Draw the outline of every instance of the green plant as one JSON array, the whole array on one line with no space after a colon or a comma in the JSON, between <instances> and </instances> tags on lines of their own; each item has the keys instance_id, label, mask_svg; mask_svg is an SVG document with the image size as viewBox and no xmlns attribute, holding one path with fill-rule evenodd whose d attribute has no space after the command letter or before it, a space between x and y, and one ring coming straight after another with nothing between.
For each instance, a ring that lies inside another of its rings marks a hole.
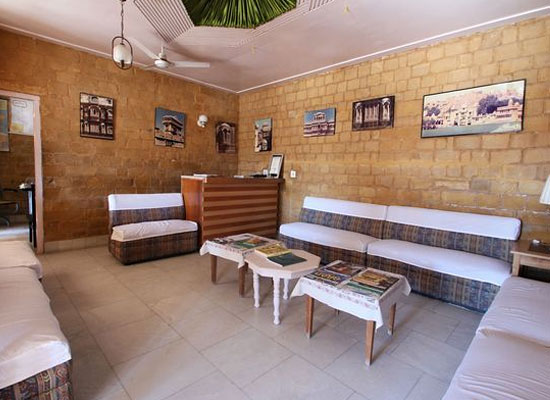
<instances>
[{"instance_id":1,"label":"green plant","mask_svg":"<svg viewBox=\"0 0 550 400\"><path fill-rule=\"evenodd\" d=\"M182 0L185 7L191 19L196 26L208 26L251 29L263 24L287 12L296 7L296 0Z\"/></svg>"}]
</instances>

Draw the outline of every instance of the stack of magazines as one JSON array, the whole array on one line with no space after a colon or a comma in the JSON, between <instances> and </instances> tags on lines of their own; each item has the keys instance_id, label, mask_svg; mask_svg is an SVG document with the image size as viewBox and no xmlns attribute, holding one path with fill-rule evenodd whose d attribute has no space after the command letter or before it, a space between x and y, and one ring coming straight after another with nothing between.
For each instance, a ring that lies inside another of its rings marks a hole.
<instances>
[{"instance_id":1,"label":"stack of magazines","mask_svg":"<svg viewBox=\"0 0 550 400\"><path fill-rule=\"evenodd\" d=\"M255 251L258 254L279 265L283 267L303 262L307 260L294 254L288 249L281 244L277 243L276 243L256 248Z\"/></svg>"},{"instance_id":2,"label":"stack of magazines","mask_svg":"<svg viewBox=\"0 0 550 400\"><path fill-rule=\"evenodd\" d=\"M260 237L254 235L248 234L243 234L241 235L233 236L229 237L217 238L210 240L213 242L222 245L226 245L239 250L248 250L268 244L270 241Z\"/></svg>"},{"instance_id":3,"label":"stack of magazines","mask_svg":"<svg viewBox=\"0 0 550 400\"><path fill-rule=\"evenodd\" d=\"M318 281L333 286L340 286L357 274L364 270L364 267L344 262L345 261L337 261L324 267L322 267L305 276L306 278Z\"/></svg>"},{"instance_id":4,"label":"stack of magazines","mask_svg":"<svg viewBox=\"0 0 550 400\"><path fill-rule=\"evenodd\" d=\"M373 295L376 297L380 297L399 280L397 277L387 275L372 269L368 269L351 278L351 279L342 286L344 288L360 294Z\"/></svg>"}]
</instances>

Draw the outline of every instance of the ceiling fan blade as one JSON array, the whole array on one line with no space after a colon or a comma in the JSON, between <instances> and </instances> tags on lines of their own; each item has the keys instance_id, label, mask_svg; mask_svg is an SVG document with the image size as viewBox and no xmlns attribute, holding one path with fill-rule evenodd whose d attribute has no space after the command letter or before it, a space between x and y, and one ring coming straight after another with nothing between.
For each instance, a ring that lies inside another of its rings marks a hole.
<instances>
[{"instance_id":1,"label":"ceiling fan blade","mask_svg":"<svg viewBox=\"0 0 550 400\"><path fill-rule=\"evenodd\" d=\"M208 68L210 67L210 63L206 62L186 61L173 61L171 63L173 67L188 68Z\"/></svg>"},{"instance_id":2,"label":"ceiling fan blade","mask_svg":"<svg viewBox=\"0 0 550 400\"><path fill-rule=\"evenodd\" d=\"M139 48L149 57L154 60L158 58L158 57L154 52L150 50L144 45L135 38L131 37L127 38L129 39L131 44L134 44Z\"/></svg>"}]
</instances>

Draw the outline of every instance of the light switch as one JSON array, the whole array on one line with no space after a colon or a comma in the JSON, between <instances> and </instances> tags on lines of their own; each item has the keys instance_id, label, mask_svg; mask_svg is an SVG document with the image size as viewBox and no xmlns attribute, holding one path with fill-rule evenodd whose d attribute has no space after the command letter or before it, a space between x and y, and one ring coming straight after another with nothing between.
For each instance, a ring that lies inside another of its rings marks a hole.
<instances>
[{"instance_id":1,"label":"light switch","mask_svg":"<svg viewBox=\"0 0 550 400\"><path fill-rule=\"evenodd\" d=\"M290 178L295 179L297 176L297 172L295 170L291 170L290 173Z\"/></svg>"}]
</instances>

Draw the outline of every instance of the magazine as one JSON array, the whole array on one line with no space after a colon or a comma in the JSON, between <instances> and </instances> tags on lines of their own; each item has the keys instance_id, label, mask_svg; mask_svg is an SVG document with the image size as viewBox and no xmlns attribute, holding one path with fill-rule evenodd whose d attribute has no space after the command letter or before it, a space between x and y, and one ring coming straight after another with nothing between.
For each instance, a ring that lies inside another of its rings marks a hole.
<instances>
[{"instance_id":1,"label":"magazine","mask_svg":"<svg viewBox=\"0 0 550 400\"><path fill-rule=\"evenodd\" d=\"M355 264L351 264L343 261L339 261L328 265L324 267L325 270L336 273L348 276L349 277L353 276L360 272L365 270L365 267L360 266Z\"/></svg>"},{"instance_id":2,"label":"magazine","mask_svg":"<svg viewBox=\"0 0 550 400\"><path fill-rule=\"evenodd\" d=\"M309 279L319 281L328 284L332 286L337 286L349 279L349 276L332 272L327 270L323 268L320 268L305 276L305 277Z\"/></svg>"},{"instance_id":3,"label":"magazine","mask_svg":"<svg viewBox=\"0 0 550 400\"><path fill-rule=\"evenodd\" d=\"M306 277L335 286L341 285L347 281L353 276L365 270L365 267L341 261L337 261L324 267L320 268L308 275Z\"/></svg>"},{"instance_id":4,"label":"magazine","mask_svg":"<svg viewBox=\"0 0 550 400\"><path fill-rule=\"evenodd\" d=\"M294 254L290 252L285 253L268 257L267 258L271 261L283 267L303 262L307 261L307 260Z\"/></svg>"},{"instance_id":5,"label":"magazine","mask_svg":"<svg viewBox=\"0 0 550 400\"><path fill-rule=\"evenodd\" d=\"M375 289L384 292L392 286L399 280L397 277L389 276L373 270L369 269L353 277L352 281L356 283L370 287L371 289Z\"/></svg>"},{"instance_id":6,"label":"magazine","mask_svg":"<svg viewBox=\"0 0 550 400\"><path fill-rule=\"evenodd\" d=\"M247 234L242 235L230 238L226 238L229 240L226 244L234 248L241 250L246 250L253 249L257 247L263 246L269 243L269 241L263 238Z\"/></svg>"},{"instance_id":7,"label":"magazine","mask_svg":"<svg viewBox=\"0 0 550 400\"><path fill-rule=\"evenodd\" d=\"M279 243L274 243L266 246L259 247L255 249L255 252L265 257L269 258L286 254L290 253L292 252L283 245Z\"/></svg>"}]
</instances>

